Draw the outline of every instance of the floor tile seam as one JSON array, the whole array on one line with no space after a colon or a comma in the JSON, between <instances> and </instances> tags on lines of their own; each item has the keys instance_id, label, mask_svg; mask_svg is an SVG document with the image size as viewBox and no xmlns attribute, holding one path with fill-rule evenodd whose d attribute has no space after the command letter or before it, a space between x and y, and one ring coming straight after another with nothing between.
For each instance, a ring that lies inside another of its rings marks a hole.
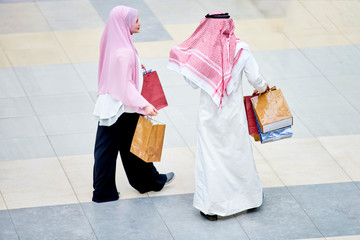
<instances>
[{"instance_id":1,"label":"floor tile seam","mask_svg":"<svg viewBox=\"0 0 360 240\"><path fill-rule=\"evenodd\" d=\"M288 186L284 183L282 179L275 170L266 158L262 152L258 150L259 153L264 160L274 173L276 176L280 181L283 186L284 187L275 187L278 188L285 188L286 190L292 197L301 208L304 212L309 220L321 235L324 237L324 236L320 230L316 225L313 220L312 220L308 214L295 197L292 193L289 188L291 186Z\"/></svg>"},{"instance_id":2,"label":"floor tile seam","mask_svg":"<svg viewBox=\"0 0 360 240\"><path fill-rule=\"evenodd\" d=\"M286 185L278 174L274 169L270 163L266 160L266 158L262 152L258 150L259 154L263 157L264 160L268 165L280 181L283 185L283 187L276 187L279 188L285 188L292 197L301 208L302 210L306 215L309 220L321 235L325 238L324 234L323 234L319 228L313 220L308 213L303 207L297 199L293 194L290 189L291 185ZM343 172L345 172L346 176L347 176L352 180L344 170L341 168ZM297 186L308 186L309 184L308 184L306 185L294 185ZM353 185L357 186L359 190L360 188L360 187L355 184ZM337 161L335 161L337 165L339 165ZM310 185L316 185L318 184L311 184ZM325 149L326 152L330 153ZM318 141L319 141L317 138L315 139ZM320 146L324 147L323 145ZM354 181L351 182L354 183ZM331 157L333 158L332 155Z\"/></svg>"},{"instance_id":3,"label":"floor tile seam","mask_svg":"<svg viewBox=\"0 0 360 240\"><path fill-rule=\"evenodd\" d=\"M50 145L53 152L54 156L58 157L54 147L51 143L49 136L47 135L44 127L40 120L39 116L36 114L36 110L34 106L30 100L30 99L25 88L20 80L20 77L13 67L11 69L16 77L21 88L25 94L25 97L29 103L30 106L32 110L35 114L34 116L37 120L38 121L43 133L45 134L44 137L46 137L46 138Z\"/></svg>"},{"instance_id":4,"label":"floor tile seam","mask_svg":"<svg viewBox=\"0 0 360 240\"><path fill-rule=\"evenodd\" d=\"M49 31L56 39L58 45L61 49L66 58L66 61L61 63L53 63L47 64L45 61L38 64L17 64L12 61L11 60L8 55L8 52L13 50L12 49L8 50L2 47L4 53L9 63L12 68L20 67L24 67L43 66L47 66L58 65L71 64L73 63L66 52L63 47L59 42L59 41L53 31ZM25 49L20 49L20 50L39 49L45 49L43 48L23 48ZM15 50L19 50L19 49L13 49ZM0 41L0 45L1 47L1 43Z\"/></svg>"},{"instance_id":5,"label":"floor tile seam","mask_svg":"<svg viewBox=\"0 0 360 240\"><path fill-rule=\"evenodd\" d=\"M279 180L282 185L285 186L287 185L285 183L280 176L267 159L266 157L260 149L254 144L253 146L257 149L257 151L265 162L269 167L271 170Z\"/></svg>"},{"instance_id":6,"label":"floor tile seam","mask_svg":"<svg viewBox=\"0 0 360 240\"><path fill-rule=\"evenodd\" d=\"M10 210L7 205L1 190L0 191L0 196L3 200L6 208L5 210L0 210L2 211L6 211L6 212L8 215L11 221L11 223L14 228L16 234L19 240L20 238L18 231L14 222L12 214Z\"/></svg>"},{"instance_id":7,"label":"floor tile seam","mask_svg":"<svg viewBox=\"0 0 360 240\"><path fill-rule=\"evenodd\" d=\"M267 29L271 29L274 31L270 33L253 33L249 35L253 37L258 36L265 36L268 34L272 35L273 34L278 34L283 36L286 37L294 47L288 47L287 47L276 49L273 50L288 50L295 49L293 48L295 47L299 47L293 43L295 42L290 40L293 38L288 36L286 31L283 29L278 30L274 30L274 26L272 26ZM343 44L336 43L332 43L321 46L319 46L315 45L311 47L321 47L342 46L351 46L356 45L343 31L336 26L337 30L336 34L337 34L341 35L344 39L346 39L348 43L347 44L341 43ZM194 25L199 23L181 23L179 24L166 24L163 26L172 27L176 27L176 25ZM251 19L243 20L245 19L236 20L234 20L238 22L245 21L250 21L255 20L253 21L260 20L272 20L272 18L259 18L255 19ZM292 37L295 37L307 36L311 37L311 35L307 34L303 35L296 35ZM251 50L254 52L265 51L269 51L267 50ZM276 18L278 19L282 19L285 21L287 20L284 18ZM336 33L328 33L330 34L334 34ZM316 21L318 21L317 18Z\"/></svg>"},{"instance_id":8,"label":"floor tile seam","mask_svg":"<svg viewBox=\"0 0 360 240\"><path fill-rule=\"evenodd\" d=\"M43 31L41 32L47 33L51 33L57 41L58 45L62 48L62 50L65 55L67 59L68 63L71 63L71 60L61 44L59 42L58 38L56 36L54 29L51 28L51 24L50 26L48 19L45 16L43 12L40 7L39 8L38 2L35 1L33 2L36 7L44 20L46 23L49 30L50 31ZM4 51L8 59L8 60L12 67L14 67L12 63L10 61L9 57L7 55L6 51ZM13 34L18 34L16 33L10 33ZM18 33L21 34L25 34L23 33ZM28 33L31 34L32 32ZM1 41L0 43L1 45ZM31 66L33 66L32 64Z\"/></svg>"},{"instance_id":9,"label":"floor tile seam","mask_svg":"<svg viewBox=\"0 0 360 240\"><path fill-rule=\"evenodd\" d=\"M356 182L345 170L336 159L331 153L332 152L329 152L325 145L322 143L318 137L315 138L317 142L318 142L324 151L326 151L331 158L335 163L342 171L348 178L352 180L352 182ZM360 187L355 184L359 189L360 189Z\"/></svg>"},{"instance_id":10,"label":"floor tile seam","mask_svg":"<svg viewBox=\"0 0 360 240\"><path fill-rule=\"evenodd\" d=\"M336 91L345 101L346 102L351 106L354 111L360 114L360 110L359 110L343 95L340 91L328 78L319 68L319 67L315 65L311 59L304 53L303 49L310 49L308 48L299 48L294 41L292 41L285 33L285 35L288 39L290 41L296 46L296 49L309 63L320 73L321 77L322 77L328 81L328 82ZM323 46L325 47L320 47L323 48L329 48L329 46ZM345 46L347 46L346 44ZM351 46L353 46L352 44Z\"/></svg>"},{"instance_id":11,"label":"floor tile seam","mask_svg":"<svg viewBox=\"0 0 360 240\"><path fill-rule=\"evenodd\" d=\"M294 195L290 189L289 187L291 186L286 186L284 187L286 190L291 196L296 203L301 209L313 226L324 239L325 237L324 235L314 221L308 213L303 207L296 197Z\"/></svg>"},{"instance_id":12,"label":"floor tile seam","mask_svg":"<svg viewBox=\"0 0 360 240\"><path fill-rule=\"evenodd\" d=\"M356 182L345 170L336 159L328 150L322 143L319 139L319 137L324 137L322 136L317 136L313 133L312 133L310 129L309 130L305 124L303 124L306 129L312 134L315 136L312 138L300 138L303 139L312 139L316 140L321 147L330 157L336 165L337 167L341 169L341 171L347 178L353 182ZM281 178L277 173L273 167L271 165L269 161L267 161L265 156L264 155L255 145L255 147L259 153L271 169L276 175L283 185L284 186L298 186L296 185L286 185ZM302 122L301 117L297 116L297 118ZM335 136L327 136L330 137L337 137ZM354 134L358 136L360 134ZM317 184L322 184L320 183L314 183ZM307 184L310 185L314 185L312 184ZM360 186L357 187L360 189Z\"/></svg>"},{"instance_id":13,"label":"floor tile seam","mask_svg":"<svg viewBox=\"0 0 360 240\"><path fill-rule=\"evenodd\" d=\"M315 138L316 138L316 134L307 126L301 118L300 115L297 114L296 110L292 109L291 108L291 112L294 113L292 114L296 116L298 122L299 120L303 126L313 137L310 139ZM293 125L295 124L294 122Z\"/></svg>"},{"instance_id":14,"label":"floor tile seam","mask_svg":"<svg viewBox=\"0 0 360 240\"><path fill-rule=\"evenodd\" d=\"M34 115L29 117L34 117L37 119L42 131L43 131L43 134L38 134L26 136L20 136L4 137L0 137L0 140L9 141L19 139L39 138L46 138L51 145L51 138L56 137L61 137L75 135L80 135L93 134L96 132L92 131L77 131L76 133L74 129L74 131L70 131L63 133L47 133L47 132L43 126L42 122L39 118L38 116ZM9 120L14 119L22 119L27 118L26 116L24 117L16 117L4 118L0 118L0 120L9 119ZM56 155L56 157L65 157L68 155ZM27 160L25 159L13 159L16 160ZM51 147L53 148L51 149L55 151L55 147ZM55 115L50 115L53 116L57 116Z\"/></svg>"},{"instance_id":15,"label":"floor tile seam","mask_svg":"<svg viewBox=\"0 0 360 240\"><path fill-rule=\"evenodd\" d=\"M315 47L303 48L296 46L296 48L292 49L285 49L287 48L282 49L262 50L252 51L257 53L266 52L285 52L283 51L292 52L298 52L302 54L318 71L321 76L328 80L322 72L313 63L310 59L306 57L302 50L309 49L325 48L338 47L346 47L355 46L353 45L338 45L336 46L325 46ZM44 64L23 65L19 64L20 65L14 65L10 60L6 54L4 50L7 60L9 61L10 67L0 67L1 68L14 68L44 66L68 65L72 65L75 69L74 64L83 63L95 63L99 62L92 59L90 59L86 61L73 61L69 59L68 58L68 62L58 63L54 63L46 64L44 61ZM152 57L150 58L145 58L148 59L165 59L168 57ZM298 79L298 77L283 77L280 79ZM62 45L59 42L59 44L62 48L62 49L67 56L68 57ZM83 85L84 85L83 79L79 76L80 79ZM169 87L173 87L174 88L179 86L167 86ZM79 73L78 72L75 68L77 75L79 75ZM356 48L359 53L360 49ZM317 75L313 77L319 77L319 75ZM351 75L357 75L355 74L348 74ZM144 43L149 43L147 42L141 42ZM308 78L306 77L300 77L303 78ZM159 43L162 41L158 41ZM333 88L337 89L336 87ZM1 47L1 42L0 45ZM307 76L310 77L312 76ZM90 91L85 91L88 92Z\"/></svg>"},{"instance_id":16,"label":"floor tile seam","mask_svg":"<svg viewBox=\"0 0 360 240\"><path fill-rule=\"evenodd\" d=\"M67 173L64 166L63 165L61 160L57 153L56 153L54 148L50 142L51 145L54 150L56 157L57 160L62 170L62 171L66 178L68 183L70 186L74 195L75 195L77 201L78 202L74 204L78 204L88 223L90 227L92 232L97 240L98 239L99 239L90 220L83 207L83 206L80 201L79 196L78 196L74 186L73 185L70 178Z\"/></svg>"},{"instance_id":17,"label":"floor tile seam","mask_svg":"<svg viewBox=\"0 0 360 240\"><path fill-rule=\"evenodd\" d=\"M192 146L189 145L186 140L181 133L181 132L171 119L167 114L168 119L171 121L172 125L174 128L178 136L180 136L181 140L185 143L186 147L182 147L188 149L189 149L190 152L193 157L197 157L196 156L190 149Z\"/></svg>"},{"instance_id":18,"label":"floor tile seam","mask_svg":"<svg viewBox=\"0 0 360 240\"><path fill-rule=\"evenodd\" d=\"M56 38L59 45L59 46L65 55L67 59L66 58L66 62L58 63L50 63L48 64L45 62L38 63L30 65L31 64L17 64L11 61L6 51L4 49L3 51L9 64L11 68L22 67L43 66L61 65L68 64L75 65L73 64L82 63L91 63L98 62L93 59L81 60L71 60L63 45L61 43L57 37ZM287 51L298 51L302 53L304 56L304 54L301 49L321 48L340 47L344 47L355 46L353 45L344 45L328 46L306 47L308 48L298 47L296 44L296 48L292 49L285 48L281 49L261 50L253 50L253 52L261 53L262 52L266 52ZM151 56L149 57L145 57L143 58L149 59L166 58L164 57L155 56ZM314 64L310 61L311 64L316 67L316 68L322 76L325 76ZM284 79L294 79L297 77L284 77L286 78L281 78ZM159 45L161 41L155 41L151 43L159 43ZM360 48L355 47L357 51L359 51L360 53ZM80 78L81 81L84 86L84 82L82 78ZM138 42L141 43L149 43L145 41L146 42ZM286 35L285 33L284 36L289 39ZM10 68L8 67L0 67L3 68ZM293 44L295 44L294 42L290 40ZM79 74L77 70L76 72Z\"/></svg>"},{"instance_id":19,"label":"floor tile seam","mask_svg":"<svg viewBox=\"0 0 360 240\"><path fill-rule=\"evenodd\" d=\"M79 195L78 197L76 190L75 192L75 188L72 183L69 176L68 175L65 169L65 168L62 163L59 156L58 156L56 152L55 152L58 163L59 163L63 173L65 176L67 180L67 181L71 188L74 195L75 195L77 202L72 204L78 204L87 221L90 227L92 232L94 235L97 240L98 238L98 237L90 220L84 209L82 203L80 202ZM51 143L50 141L51 146L53 147Z\"/></svg>"},{"instance_id":20,"label":"floor tile seam","mask_svg":"<svg viewBox=\"0 0 360 240\"><path fill-rule=\"evenodd\" d=\"M80 74L76 68L75 67L70 57L66 51L65 48L61 42L59 38L55 32L56 32L55 30L51 28L51 26L45 16L38 4L38 2L35 2L36 5L39 10L44 18L45 18L50 30L51 30L50 32L52 33L58 44L61 48L63 52L66 56L68 60L71 64L72 69L75 71L82 84L82 86L83 86L85 90L86 88L87 90L86 85ZM92 101L94 104L95 102L91 96L89 92L90 91L86 91L86 92L88 96Z\"/></svg>"},{"instance_id":21,"label":"floor tile seam","mask_svg":"<svg viewBox=\"0 0 360 240\"><path fill-rule=\"evenodd\" d=\"M153 200L153 197L152 197L148 195L149 199L153 205L156 211L162 222L165 226L171 236L173 240L175 240L175 238L170 228L166 222L163 218L158 208Z\"/></svg>"},{"instance_id":22,"label":"floor tile seam","mask_svg":"<svg viewBox=\"0 0 360 240\"><path fill-rule=\"evenodd\" d=\"M0 38L1 40L1 36L14 35L27 35L43 33L48 33L54 35L52 36L57 36L56 32L57 33L76 32L97 31L103 31L104 28L98 28L78 29L58 30L49 28L49 31L22 32L4 33L0 33ZM150 40L152 41L140 40L134 41L134 44L150 43L163 42L176 42L176 41L172 36L172 39L168 40ZM343 44L343 46L353 45L357 45L349 39L346 34L333 23L337 30L339 34L340 34L349 41L350 44ZM187 23L185 24L163 24L164 29L165 27L166 26L171 27L175 27L178 25L194 25L199 23ZM283 30L279 30L277 33L281 34L288 37L286 38L289 40L293 43L293 42L289 36ZM260 19L256 19L257 20L270 20L267 18L262 18ZM256 35L264 35L263 33L259 33L257 34L253 34ZM59 38L58 40L57 38L58 42L59 44ZM243 21L241 20L236 20L239 21ZM250 20L254 20L254 19L250 19ZM171 36L169 32L168 34ZM285 48L283 49L287 49L289 48Z\"/></svg>"},{"instance_id":23,"label":"floor tile seam","mask_svg":"<svg viewBox=\"0 0 360 240\"><path fill-rule=\"evenodd\" d=\"M302 210L306 215L313 225L322 236L323 238L328 239L326 238L330 236L325 236L324 234L319 228L313 220L306 209L304 209L304 208L293 194L291 190L287 187L287 190L292 197L300 207ZM360 190L360 188L353 181L351 182L342 182L345 183L351 183L356 186L354 187L357 188ZM331 184L337 184L335 183L325 183L326 185ZM298 185L301 186L308 186L306 185ZM320 184L318 185L323 185L324 184ZM297 186L293 186L291 187L296 187ZM315 184L317 185L319 184ZM290 187L292 186L288 186Z\"/></svg>"},{"instance_id":24,"label":"floor tile seam","mask_svg":"<svg viewBox=\"0 0 360 240\"><path fill-rule=\"evenodd\" d=\"M49 144L50 145L54 155L55 158L56 156L57 161L61 168L63 173L65 176L69 185L70 185L72 192L76 198L77 200L77 204L80 204L81 210L83 213L84 215L85 213L85 212L81 204L80 203L79 198L71 181L65 170L65 169L56 151L54 146L50 139L49 135L45 134L45 136ZM43 132L46 133L45 128L41 122L38 115L36 114L35 116L37 119L41 127ZM87 216L88 215L85 215L88 222L93 232L93 233L97 240L98 239L95 233L93 226L92 226L90 221ZM19 78L18 74L13 70L18 80L21 87L26 94L25 88L19 79ZM26 95L27 100L28 100L31 107L34 112L36 113L34 105L31 102L29 98L30 97Z\"/></svg>"},{"instance_id":25,"label":"floor tile seam","mask_svg":"<svg viewBox=\"0 0 360 240\"><path fill-rule=\"evenodd\" d=\"M248 233L242 225L238 218L234 215L237 215L235 214L234 213L233 218L235 218L236 221L239 225L242 230L245 234L248 240L251 240L251 238Z\"/></svg>"},{"instance_id":26,"label":"floor tile seam","mask_svg":"<svg viewBox=\"0 0 360 240\"><path fill-rule=\"evenodd\" d=\"M354 185L356 189L360 191L360 190L356 183L360 185L360 181L351 181L347 182L343 182L321 183L316 184L296 185L281 186L271 187L264 187L263 189L271 190L272 189L285 189L295 200L296 198L292 193L290 189L291 188L302 187L321 186L339 184L350 184ZM180 195L192 195L195 193L175 193L177 194L159 195L155 196L151 196L147 194L146 196L142 196L129 198L121 198L121 197L116 201L137 201L141 200L146 201L151 200L154 204L153 199L158 198L169 198L174 197ZM27 207L20 207L10 208L6 207L6 209L0 211L9 211L21 209L30 209L39 208L54 207L59 206L76 205L80 205L92 203L94 203L93 201L89 200L90 201L85 201L69 203L55 204L51 204L35 206ZM85 213L84 209L80 206L84 214ZM301 206L302 205L298 202L299 206ZM6 205L6 201L3 197L5 203ZM265 196L265 201L266 199L266 194Z\"/></svg>"},{"instance_id":27,"label":"floor tile seam","mask_svg":"<svg viewBox=\"0 0 360 240\"><path fill-rule=\"evenodd\" d=\"M309 10L304 4L301 0L297 0L297 1L306 11L313 19L315 19L318 24L325 30L326 30L326 29L316 16L310 11ZM334 24L333 21L332 24Z\"/></svg>"},{"instance_id":28,"label":"floor tile seam","mask_svg":"<svg viewBox=\"0 0 360 240\"><path fill-rule=\"evenodd\" d=\"M312 64L314 68L316 68L323 78L327 80L330 85L335 89L336 89L336 91L344 100L346 102L351 106L354 111L360 114L360 110L357 109L354 105L354 104L349 101L341 92L329 79L311 60L310 58L306 56L306 54L302 51L304 50L299 49L300 53Z\"/></svg>"},{"instance_id":29,"label":"floor tile seam","mask_svg":"<svg viewBox=\"0 0 360 240\"><path fill-rule=\"evenodd\" d=\"M9 65L8 67L0 67L0 69L3 68L14 68L13 63L11 62L9 57L5 50L5 49L1 43L1 40L0 42L0 48L2 49L0 49L4 54Z\"/></svg>"},{"instance_id":30,"label":"floor tile seam","mask_svg":"<svg viewBox=\"0 0 360 240\"><path fill-rule=\"evenodd\" d=\"M297 121L300 121L302 125L313 137L313 138L324 137L331 137L342 136L340 135L335 135L323 136L319 135L319 136L307 126L303 120L304 116L305 118L314 116L314 113L310 113L301 115L297 114L299 113L295 110L297 109L291 109L292 115L297 117ZM328 115L323 115L326 116L336 116L339 114L326 114ZM347 101L345 102L348 102L346 97L340 94L339 95ZM357 133L353 133L355 134L345 134L348 135L360 135ZM357 112L355 113L360 115L360 112ZM308 139L306 138L299 138L302 139ZM296 123L293 124L296 125Z\"/></svg>"},{"instance_id":31,"label":"floor tile seam","mask_svg":"<svg viewBox=\"0 0 360 240\"><path fill-rule=\"evenodd\" d=\"M352 45L357 45L340 29L337 25L327 14L326 16L327 20L329 20L332 24L343 37L349 41ZM310 11L308 9L302 2L298 0L299 2L302 6L320 25L325 31L326 29L318 18ZM360 49L358 49L359 50L360 52Z\"/></svg>"}]
</instances>

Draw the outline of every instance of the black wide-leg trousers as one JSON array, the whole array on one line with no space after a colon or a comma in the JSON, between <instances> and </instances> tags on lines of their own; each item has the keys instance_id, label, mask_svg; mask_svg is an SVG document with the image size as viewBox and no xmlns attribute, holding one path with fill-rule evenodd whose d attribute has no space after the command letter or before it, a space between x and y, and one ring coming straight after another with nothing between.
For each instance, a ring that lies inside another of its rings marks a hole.
<instances>
[{"instance_id":1,"label":"black wide-leg trousers","mask_svg":"<svg viewBox=\"0 0 360 240\"><path fill-rule=\"evenodd\" d=\"M141 193L145 193L151 191L160 191L163 187L167 179L165 174L159 174L152 162L148 164L130 152L131 143L136 127L138 119L140 115L136 113L123 113L112 126L98 126L96 137L94 154L93 185L94 190L92 200L95 202L104 202L117 200L119 196L116 186L115 175L116 177L116 167L117 155L119 151L124 168L130 185Z\"/></svg>"}]
</instances>

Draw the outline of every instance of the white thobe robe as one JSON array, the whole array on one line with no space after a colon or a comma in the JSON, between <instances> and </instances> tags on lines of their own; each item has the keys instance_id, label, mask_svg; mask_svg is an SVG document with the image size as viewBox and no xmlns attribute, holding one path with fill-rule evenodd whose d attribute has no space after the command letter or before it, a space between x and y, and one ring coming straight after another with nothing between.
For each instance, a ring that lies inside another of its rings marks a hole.
<instances>
[{"instance_id":1,"label":"white thobe robe","mask_svg":"<svg viewBox=\"0 0 360 240\"><path fill-rule=\"evenodd\" d=\"M250 84L261 93L266 90L267 84L259 73L258 66L245 43L241 42L237 44L236 54L242 47L243 49L237 64L233 67L231 85L232 91L225 100L225 103L221 109L216 105L209 94L202 89L201 92L199 112L197 126L197 145L195 179L195 190L193 203L194 207L206 214L215 214L221 216L228 216L249 209L258 207L262 204L263 196L261 183L255 166L243 100L242 77L244 72ZM186 79L191 86L196 87L191 80Z\"/></svg>"}]
</instances>

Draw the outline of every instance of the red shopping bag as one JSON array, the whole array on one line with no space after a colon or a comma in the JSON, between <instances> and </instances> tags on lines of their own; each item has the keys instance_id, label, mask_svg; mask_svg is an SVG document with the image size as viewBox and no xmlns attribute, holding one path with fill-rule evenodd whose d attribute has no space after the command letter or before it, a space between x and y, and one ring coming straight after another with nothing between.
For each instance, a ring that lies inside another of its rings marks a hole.
<instances>
[{"instance_id":1,"label":"red shopping bag","mask_svg":"<svg viewBox=\"0 0 360 240\"><path fill-rule=\"evenodd\" d=\"M143 70L145 71L143 77L143 85L141 95L158 110L159 110L167 106L168 106L168 104L162 87L157 73L156 71L147 72L145 67L142 65Z\"/></svg>"},{"instance_id":2,"label":"red shopping bag","mask_svg":"<svg viewBox=\"0 0 360 240\"><path fill-rule=\"evenodd\" d=\"M260 139L255 116L254 111L252 107L251 98L258 94L255 94L255 93L251 96L244 96L244 103L246 114L248 124L248 128L249 134L250 135L254 138L255 141L259 141Z\"/></svg>"}]
</instances>

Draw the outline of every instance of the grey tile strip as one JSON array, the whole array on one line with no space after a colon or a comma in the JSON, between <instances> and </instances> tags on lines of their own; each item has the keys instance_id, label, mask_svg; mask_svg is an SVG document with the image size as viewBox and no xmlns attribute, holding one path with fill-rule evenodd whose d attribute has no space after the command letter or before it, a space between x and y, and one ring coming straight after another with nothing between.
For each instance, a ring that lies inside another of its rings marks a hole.
<instances>
[{"instance_id":1,"label":"grey tile strip","mask_svg":"<svg viewBox=\"0 0 360 240\"><path fill-rule=\"evenodd\" d=\"M132 39L134 42L155 41L161 41L172 40L171 36L170 36L156 16L151 10L146 3L142 0L133 1L131 0L124 0L120 1L116 0L109 0L105 1L97 0L90 0L91 3L106 24L109 14L113 7L120 5L125 5L137 9L139 14L139 19L141 23L141 33L137 35L133 35Z\"/></svg>"},{"instance_id":2,"label":"grey tile strip","mask_svg":"<svg viewBox=\"0 0 360 240\"><path fill-rule=\"evenodd\" d=\"M3 211L0 211L0 239L13 240L18 240L19 238L19 236L17 234L15 226L10 215L9 211L5 210L1 210ZM0 198L4 199L2 194L0 190Z\"/></svg>"},{"instance_id":3,"label":"grey tile strip","mask_svg":"<svg viewBox=\"0 0 360 240\"><path fill-rule=\"evenodd\" d=\"M360 191L357 184L359 183L350 182L348 183L337 183L317 185L288 187L290 191L304 210L325 237L329 237L347 235L356 235L360 234L360 207L359 203L360 195Z\"/></svg>"},{"instance_id":4,"label":"grey tile strip","mask_svg":"<svg viewBox=\"0 0 360 240\"><path fill-rule=\"evenodd\" d=\"M297 201L291 194L287 188L281 187L283 188L269 188L264 190L265 199L263 205L256 211L251 213L245 212L238 215L236 217L239 222L243 227L249 236L250 239L285 239L283 240L294 239L318 238L322 237L322 235L312 221L307 215Z\"/></svg>"},{"instance_id":5,"label":"grey tile strip","mask_svg":"<svg viewBox=\"0 0 360 240\"><path fill-rule=\"evenodd\" d=\"M248 239L252 240L269 239L300 239L355 235L360 235L360 207L358 203L360 196L360 182L338 183L271 188L264 189L265 195L265 200L262 207L253 212L245 212L222 219L216 222L210 222L203 218L192 205L193 194L185 194L146 198L128 199L105 203L85 203L0 211L0 233L14 239L17 230L20 239L153 239L170 239L183 240L200 239Z\"/></svg>"},{"instance_id":6,"label":"grey tile strip","mask_svg":"<svg viewBox=\"0 0 360 240\"><path fill-rule=\"evenodd\" d=\"M86 217L79 204L73 204L69 205L65 205L45 207L9 210L10 214L19 235L19 239L26 239L30 240L41 239L57 239L66 240L70 239L75 240L93 240L97 239Z\"/></svg>"},{"instance_id":7,"label":"grey tile strip","mask_svg":"<svg viewBox=\"0 0 360 240\"><path fill-rule=\"evenodd\" d=\"M165 240L171 240L173 239L157 211L154 205L149 198L137 198L139 199L123 200L99 204L97 203L88 203L82 204L84 211L88 217L89 221L93 227L95 232L99 239L139 239L156 240L160 239Z\"/></svg>"}]
</instances>

